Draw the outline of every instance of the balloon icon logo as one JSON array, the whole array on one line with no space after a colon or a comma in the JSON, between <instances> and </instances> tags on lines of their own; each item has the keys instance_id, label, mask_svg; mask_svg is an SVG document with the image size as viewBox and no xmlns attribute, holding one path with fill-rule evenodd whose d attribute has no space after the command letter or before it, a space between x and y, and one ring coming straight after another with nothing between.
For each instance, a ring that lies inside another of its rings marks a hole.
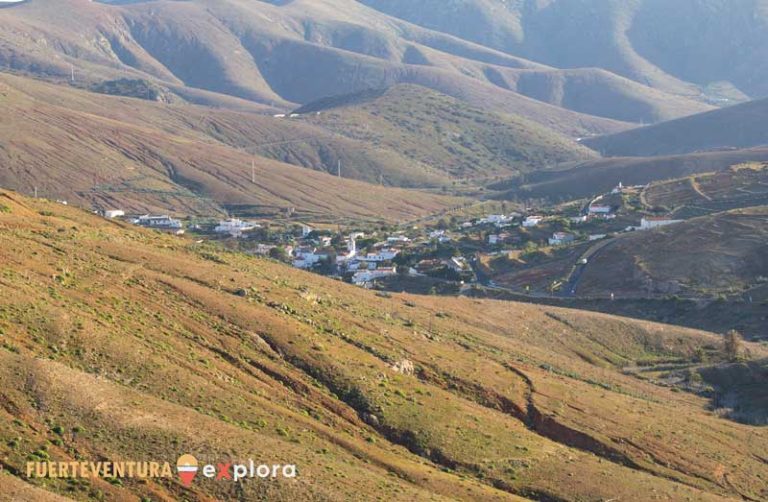
<instances>
[{"instance_id":1,"label":"balloon icon logo","mask_svg":"<svg viewBox=\"0 0 768 502\"><path fill-rule=\"evenodd\" d=\"M180 457L177 462L177 471L183 485L187 487L190 486L196 475L198 470L198 464L197 460L194 456L185 454Z\"/></svg>"}]
</instances>

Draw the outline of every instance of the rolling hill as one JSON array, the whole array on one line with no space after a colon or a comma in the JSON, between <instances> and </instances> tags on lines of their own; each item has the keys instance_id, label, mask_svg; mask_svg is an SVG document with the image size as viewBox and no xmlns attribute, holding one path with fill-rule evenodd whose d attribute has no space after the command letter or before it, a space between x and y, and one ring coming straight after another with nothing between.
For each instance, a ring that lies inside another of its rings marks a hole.
<instances>
[{"instance_id":1,"label":"rolling hill","mask_svg":"<svg viewBox=\"0 0 768 502\"><path fill-rule=\"evenodd\" d=\"M710 150L745 148L768 145L768 136L766 132L768 124L768 100L758 100L718 110L692 116L634 130L626 133L587 139L583 143L606 156L645 156L678 154Z\"/></svg>"},{"instance_id":2,"label":"rolling hill","mask_svg":"<svg viewBox=\"0 0 768 502\"><path fill-rule=\"evenodd\" d=\"M356 181L297 166L304 165L321 170L335 170L337 158L360 168L356 173L350 169L347 176L365 179L384 171L391 184L438 185L445 177L436 171L424 168L393 152L384 152L306 125L256 115L184 105L177 106L95 94L8 75L0 75L0 108L7 119L0 126L0 160L5 168L0 171L0 185L30 193L37 189L39 195L102 208L119 207L131 212L168 211L177 214L222 215L227 209L239 214L272 215L292 206L305 219L347 218L395 221L419 217L456 203L458 199ZM270 156L295 163L291 165L266 157Z\"/></svg>"},{"instance_id":3,"label":"rolling hill","mask_svg":"<svg viewBox=\"0 0 768 502\"><path fill-rule=\"evenodd\" d=\"M634 370L639 363L655 373L671 363L708 378L727 367L716 363L720 338L708 333L578 311L505 302L377 294L274 263L105 220L70 207L2 192L0 196L0 292L0 491L33 500L75 498L81 500L146 498L161 500L228 498L284 500L357 499L362 492L398 500L576 500L583 499L760 500L766 497L768 435L764 429L728 420L726 408L714 413L709 398L683 391L687 384L663 384ZM254 460L298 465L297 478L237 483L201 479L186 489L175 479L28 479L23 472L27 459L75 460L144 459L173 462L184 452L210 462ZM755 387L751 380L732 377L728 382L744 392ZM691 362L700 353L710 354L713 362L701 367ZM768 356L763 347L746 344L754 359Z\"/></svg>"},{"instance_id":4,"label":"rolling hill","mask_svg":"<svg viewBox=\"0 0 768 502\"><path fill-rule=\"evenodd\" d=\"M267 109L286 109L323 98L404 83L421 85L484 109L519 115L566 134L578 136L615 132L632 127L627 123L655 122L707 110L710 106L684 96L675 96L600 70L563 71L392 17L352 0L296 0L289 2L230 0L220 2L188 1L121 2L113 5L82 0L66 0L68 14L54 13L63 4L58 0L34 0L0 10L0 22L5 28L0 36L0 67L63 81L69 80L74 66L75 85L92 85L124 78L152 80L193 102L241 107L243 102L256 103ZM528 75L527 71L545 71L545 78ZM595 101L595 95L604 95L606 103ZM540 83L549 90L538 89Z\"/></svg>"},{"instance_id":5,"label":"rolling hill","mask_svg":"<svg viewBox=\"0 0 768 502\"><path fill-rule=\"evenodd\" d=\"M572 140L519 117L488 112L468 106L453 98L418 86L399 85L388 89L332 98L309 104L297 110L309 123L376 147L399 152L420 165L426 165L444 173L447 179L468 179L473 180L524 173L567 162L593 158L596 154Z\"/></svg>"}]
</instances>

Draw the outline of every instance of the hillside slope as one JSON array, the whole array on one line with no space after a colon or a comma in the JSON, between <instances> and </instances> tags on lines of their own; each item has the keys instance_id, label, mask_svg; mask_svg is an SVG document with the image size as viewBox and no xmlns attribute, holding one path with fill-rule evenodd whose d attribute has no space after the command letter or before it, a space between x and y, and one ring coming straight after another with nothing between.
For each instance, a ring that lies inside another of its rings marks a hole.
<instances>
[{"instance_id":1,"label":"hillside slope","mask_svg":"<svg viewBox=\"0 0 768 502\"><path fill-rule=\"evenodd\" d=\"M605 295L613 292L619 296L671 294L703 296L732 295L746 298L752 289L756 289L755 300L761 301L764 285L768 278L768 207L764 206L730 211L693 219L649 232L639 232L619 238L593 260L587 268L579 283L579 293L583 295Z\"/></svg>"},{"instance_id":2,"label":"hillside slope","mask_svg":"<svg viewBox=\"0 0 768 502\"><path fill-rule=\"evenodd\" d=\"M36 188L39 195L102 208L119 207L132 212L155 211L207 215L222 214L226 209L258 215L279 213L290 206L307 218L352 218L398 220L424 215L456 202L453 198L368 184L290 165L265 157L271 157L322 170L335 171L337 159L358 167L358 171L348 170L347 176L378 181L378 172L385 172L390 184L437 185L444 180L439 172L420 166L393 152L384 152L344 138L336 138L325 131L289 121L183 105L177 106L94 94L17 77L0 75L0 108L5 118L0 125L0 160L5 168L0 171L0 185L30 193Z\"/></svg>"},{"instance_id":3,"label":"hillside slope","mask_svg":"<svg viewBox=\"0 0 768 502\"><path fill-rule=\"evenodd\" d=\"M618 370L627 366L685 360L719 345L718 337L706 333L576 311L501 302L394 295L389 298L265 261L100 219L73 208L1 192L0 197L0 258L5 267L0 281L0 440L0 490L42 498L40 489L84 500L143 498L166 500L239 497L254 500L357 499L362 492L399 500L576 500L589 499L757 500L766 498L768 433L712 415L705 398L673 391ZM298 465L298 478L233 484L202 479L186 489L176 480L27 480L22 471L26 459L150 459L173 462L182 453L192 453L208 462L257 460ZM754 356L766 357L764 349L750 345Z\"/></svg>"},{"instance_id":4,"label":"hillside slope","mask_svg":"<svg viewBox=\"0 0 768 502\"><path fill-rule=\"evenodd\" d=\"M626 122L653 122L703 111L707 105L599 74L589 80L584 100L577 88L563 100L536 100L534 92L517 93L499 76L508 70L557 70L391 17L351 0L295 0L291 2L260 2L237 0L214 2L194 1L120 2L125 5L110 5L82 0L64 0L68 10L61 12L61 0L33 0L0 11L0 22L6 28L0 36L0 67L68 81L74 65L76 85L96 84L121 78L145 78L154 80L193 101L233 106L222 97L232 97L282 109L330 96L403 83L420 84L479 107L519 115L573 136L615 132L631 127ZM595 106L589 95L597 92L611 97L612 106Z\"/></svg>"},{"instance_id":5,"label":"hillside slope","mask_svg":"<svg viewBox=\"0 0 768 502\"><path fill-rule=\"evenodd\" d=\"M682 155L651 157L620 157L591 160L571 166L566 165L557 170L550 170L531 173L522 178L498 184L494 187L503 191L501 197L537 197L565 200L592 196L609 191L621 182L627 185L643 185L653 182L680 178L697 174L724 171L737 164L748 162L760 162L768 157L768 148L757 148L695 153Z\"/></svg>"},{"instance_id":6,"label":"hillside slope","mask_svg":"<svg viewBox=\"0 0 768 502\"><path fill-rule=\"evenodd\" d=\"M618 134L588 139L583 143L607 156L643 156L666 155L727 148L747 148L768 144L768 100L759 100L663 123Z\"/></svg>"},{"instance_id":7,"label":"hillside slope","mask_svg":"<svg viewBox=\"0 0 768 502\"><path fill-rule=\"evenodd\" d=\"M313 124L367 144L399 152L418 163L443 172L451 178L474 179L508 175L537 170L564 162L590 159L596 154L572 140L529 121L513 116L488 112L468 106L455 99L418 86L400 85L387 90L325 100L300 108L298 112L307 113L306 120Z\"/></svg>"}]
</instances>

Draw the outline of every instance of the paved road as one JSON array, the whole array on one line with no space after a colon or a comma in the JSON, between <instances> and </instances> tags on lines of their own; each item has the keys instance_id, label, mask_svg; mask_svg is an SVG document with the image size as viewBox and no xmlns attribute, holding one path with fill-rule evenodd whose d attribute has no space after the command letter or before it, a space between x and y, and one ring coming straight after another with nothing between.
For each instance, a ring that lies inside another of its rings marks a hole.
<instances>
[{"instance_id":1,"label":"paved road","mask_svg":"<svg viewBox=\"0 0 768 502\"><path fill-rule=\"evenodd\" d=\"M578 284L583 274L591 264L592 260L607 248L614 244L620 237L615 237L608 240L603 240L591 247L582 255L574 266L568 278L563 286L560 290L557 296L566 297L575 297L578 289ZM587 263L581 263L585 261Z\"/></svg>"}]
</instances>

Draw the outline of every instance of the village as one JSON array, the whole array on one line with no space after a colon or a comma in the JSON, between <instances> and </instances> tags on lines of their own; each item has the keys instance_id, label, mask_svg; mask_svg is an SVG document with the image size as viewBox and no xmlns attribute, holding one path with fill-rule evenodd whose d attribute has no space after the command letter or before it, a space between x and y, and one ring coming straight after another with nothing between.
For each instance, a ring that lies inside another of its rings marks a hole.
<instances>
[{"instance_id":1,"label":"village","mask_svg":"<svg viewBox=\"0 0 768 502\"><path fill-rule=\"evenodd\" d=\"M516 257L515 265L523 269L537 257L539 262L581 245L587 251L592 243L608 240L626 232L645 231L680 222L664 215L649 214L637 203L644 186L626 187L620 184L610 192L599 195L588 201L577 201L556 206L536 208L516 207L514 211L476 216L465 213L446 214L418 224L407 224L389 227L363 224L347 226L313 225L302 222L247 221L239 218L186 222L168 215L129 215L118 209L99 211L103 217L121 219L137 225L179 235L188 235L200 240L218 242L248 254L279 260L297 268L336 278L362 287L398 291L461 293L475 286L498 287L490 262ZM586 267L589 251L567 257L574 267ZM551 294L567 281L563 277L546 278ZM522 293L531 293L531 284L517 289Z\"/></svg>"}]
</instances>

